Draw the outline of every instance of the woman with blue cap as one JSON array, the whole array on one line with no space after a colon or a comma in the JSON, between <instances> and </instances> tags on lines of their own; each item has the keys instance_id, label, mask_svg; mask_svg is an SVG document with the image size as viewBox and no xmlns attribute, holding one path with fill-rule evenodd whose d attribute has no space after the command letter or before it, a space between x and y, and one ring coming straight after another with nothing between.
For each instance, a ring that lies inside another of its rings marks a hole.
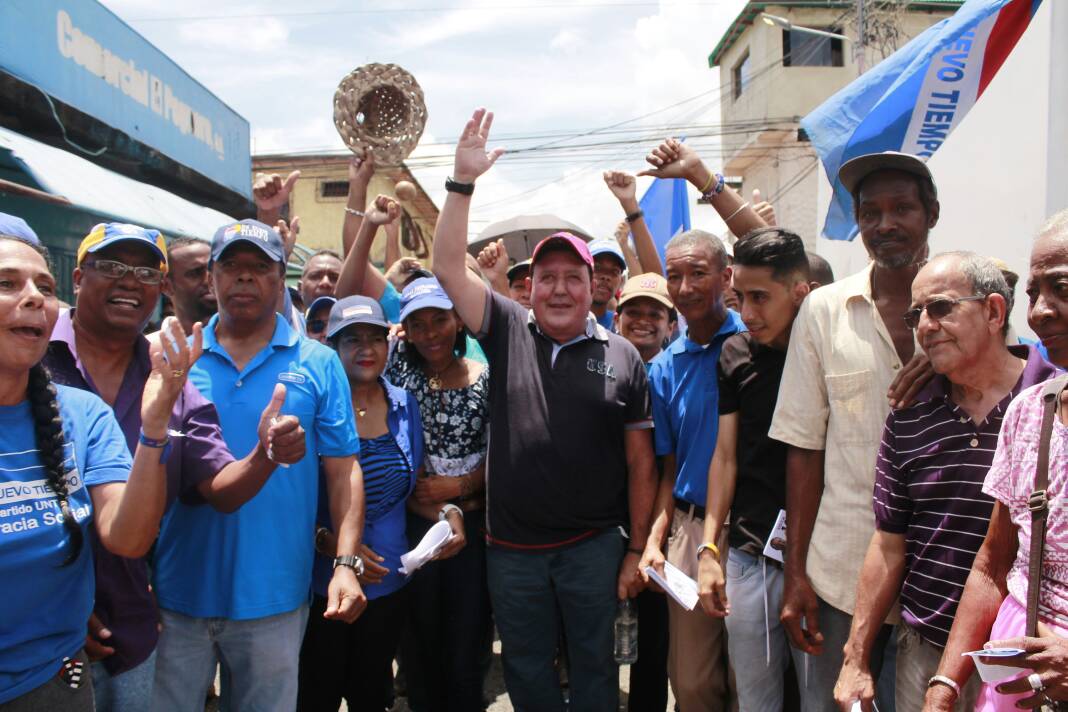
<instances>
[{"instance_id":1,"label":"woman with blue cap","mask_svg":"<svg viewBox=\"0 0 1068 712\"><path fill-rule=\"evenodd\" d=\"M313 576L314 599L301 652L298 710L337 710L343 698L351 709L364 709L379 712L390 708L392 700L392 664L408 614L407 580L400 570L400 556L409 549L406 534L406 507L423 517L448 521L455 535L436 558L450 557L464 547L463 513L425 503L412 496L424 461L423 429L416 398L383 378L389 352L388 339L389 325L378 302L367 297L351 296L338 301L331 307L325 331L327 342L335 348L348 377L360 444L359 460L364 474L366 517L360 557L364 567L359 579L368 599L367 611L352 624L322 618L336 539L332 531L324 487L320 486L319 526L315 535L316 558Z\"/></svg>"}]
</instances>

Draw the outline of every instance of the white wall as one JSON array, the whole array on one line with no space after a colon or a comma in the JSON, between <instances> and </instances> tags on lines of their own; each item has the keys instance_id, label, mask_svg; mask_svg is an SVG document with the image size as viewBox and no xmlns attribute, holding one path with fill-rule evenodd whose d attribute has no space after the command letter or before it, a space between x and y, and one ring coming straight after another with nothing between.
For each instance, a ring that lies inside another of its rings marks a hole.
<instances>
[{"instance_id":1,"label":"white wall","mask_svg":"<svg viewBox=\"0 0 1068 712\"><path fill-rule=\"evenodd\" d=\"M1011 55L965 119L929 162L939 191L941 219L931 236L931 254L951 250L969 250L1003 259L1022 276L1011 321L1020 334L1032 334L1026 325L1026 298L1024 292L1031 241L1045 217L1068 205L1068 2L1045 2ZM838 277L860 270L867 260L859 238L852 243L837 243L821 238L817 249L832 263ZM830 198L830 187L821 169L818 212L822 224Z\"/></svg>"}]
</instances>

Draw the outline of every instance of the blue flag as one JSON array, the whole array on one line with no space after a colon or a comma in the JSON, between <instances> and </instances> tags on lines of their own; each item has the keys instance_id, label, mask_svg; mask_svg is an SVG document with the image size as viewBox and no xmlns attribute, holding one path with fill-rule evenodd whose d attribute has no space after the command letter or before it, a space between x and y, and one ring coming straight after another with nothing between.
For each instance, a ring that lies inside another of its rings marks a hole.
<instances>
[{"instance_id":1,"label":"blue flag","mask_svg":"<svg viewBox=\"0 0 1068 712\"><path fill-rule=\"evenodd\" d=\"M639 207L643 211L645 220L657 249L662 265L665 261L665 245L676 234L690 229L691 225L686 179L662 179L656 178L639 201Z\"/></svg>"},{"instance_id":2,"label":"blue flag","mask_svg":"<svg viewBox=\"0 0 1068 712\"><path fill-rule=\"evenodd\" d=\"M885 151L898 151L929 159L977 101L1027 27L1042 0L967 0L954 15L937 23L813 110L801 123L821 159L834 190L823 231L825 238L850 241L857 233L851 196L836 177L844 162L861 155Z\"/></svg>"}]
</instances>

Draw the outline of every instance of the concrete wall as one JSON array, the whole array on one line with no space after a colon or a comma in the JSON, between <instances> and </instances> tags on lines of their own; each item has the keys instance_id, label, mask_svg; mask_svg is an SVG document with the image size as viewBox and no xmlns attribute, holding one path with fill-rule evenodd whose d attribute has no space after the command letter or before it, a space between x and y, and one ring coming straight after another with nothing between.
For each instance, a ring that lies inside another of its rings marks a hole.
<instances>
[{"instance_id":1,"label":"concrete wall","mask_svg":"<svg viewBox=\"0 0 1068 712\"><path fill-rule=\"evenodd\" d=\"M1068 2L1045 2L1013 52L972 110L929 163L939 190L941 218L931 237L931 254L949 250L971 250L1005 260L1021 276L1012 322L1020 334L1031 334L1026 325L1026 297L1024 293L1031 242L1037 230L1047 216L1068 206ZM831 261L839 275L859 270L868 260L859 239L852 243L837 243L820 238L817 250ZM831 197L829 185L821 170L817 197L821 224Z\"/></svg>"}]
</instances>

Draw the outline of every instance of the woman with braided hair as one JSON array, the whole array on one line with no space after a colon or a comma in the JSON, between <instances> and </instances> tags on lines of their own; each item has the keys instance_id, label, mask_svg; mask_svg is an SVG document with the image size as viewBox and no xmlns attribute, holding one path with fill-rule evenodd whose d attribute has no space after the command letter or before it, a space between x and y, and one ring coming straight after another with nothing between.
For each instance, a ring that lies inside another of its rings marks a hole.
<instances>
[{"instance_id":1,"label":"woman with braided hair","mask_svg":"<svg viewBox=\"0 0 1068 712\"><path fill-rule=\"evenodd\" d=\"M171 333L152 354L152 371L142 398L142 433L133 461L111 409L94 394L52 383L48 370L41 364L59 308L46 251L27 236L12 237L0 230L0 580L4 581L4 612L0 630L0 711L9 712L27 710L92 710L93 697L84 655L85 623L92 609L94 585L91 550L85 543L87 527L93 525L105 548L125 557L143 556L156 537L164 502L168 420L189 368L201 350L198 337L190 348L176 320L164 327Z\"/></svg>"}]
</instances>

